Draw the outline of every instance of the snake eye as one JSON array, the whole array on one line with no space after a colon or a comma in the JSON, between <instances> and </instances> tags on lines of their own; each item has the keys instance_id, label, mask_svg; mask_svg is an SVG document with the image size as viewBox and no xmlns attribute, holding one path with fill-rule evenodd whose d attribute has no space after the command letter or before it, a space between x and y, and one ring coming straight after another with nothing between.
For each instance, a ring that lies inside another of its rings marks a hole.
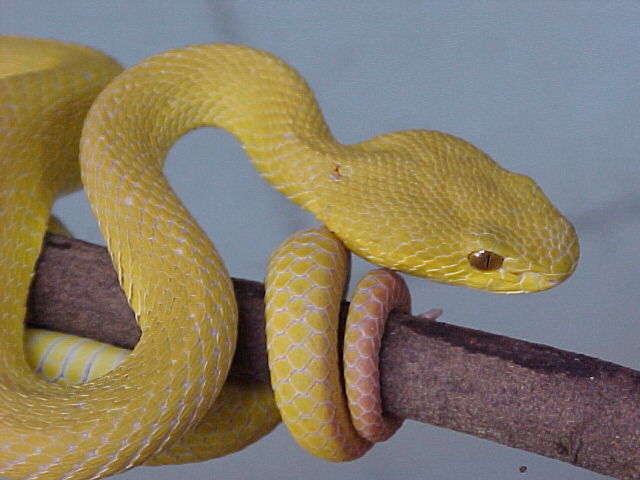
<instances>
[{"instance_id":1,"label":"snake eye","mask_svg":"<svg viewBox=\"0 0 640 480\"><path fill-rule=\"evenodd\" d=\"M491 271L499 269L502 265L504 258L501 256L489 250L478 250L469 254L468 259L469 262L472 267L478 270L485 271Z\"/></svg>"}]
</instances>

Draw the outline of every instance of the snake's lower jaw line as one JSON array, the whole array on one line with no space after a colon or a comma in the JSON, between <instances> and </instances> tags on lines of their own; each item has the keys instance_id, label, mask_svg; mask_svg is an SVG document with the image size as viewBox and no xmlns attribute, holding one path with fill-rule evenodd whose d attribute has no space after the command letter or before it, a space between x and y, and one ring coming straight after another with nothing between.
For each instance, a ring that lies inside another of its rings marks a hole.
<instances>
[{"instance_id":1,"label":"snake's lower jaw line","mask_svg":"<svg viewBox=\"0 0 640 480\"><path fill-rule=\"evenodd\" d=\"M525 271L513 274L512 275L517 278L513 281L505 282L505 286L492 284L491 289L497 293L514 294L522 294L539 292L550 289L560 284L570 276L571 272L560 274L553 274L546 272Z\"/></svg>"},{"instance_id":2,"label":"snake's lower jaw line","mask_svg":"<svg viewBox=\"0 0 640 480\"><path fill-rule=\"evenodd\" d=\"M547 290L556 286L563 282L571 274L551 274L547 272L537 272L528 270L523 272L503 272L499 275L493 276L490 278L477 277L474 279L467 277L461 283L457 282L444 282L458 285L461 284L465 286L494 293L503 294L522 294L533 293Z\"/></svg>"},{"instance_id":3,"label":"snake's lower jaw line","mask_svg":"<svg viewBox=\"0 0 640 480\"><path fill-rule=\"evenodd\" d=\"M528 271L520 274L519 273L520 279L518 283L521 291L507 292L508 293L532 293L547 290L560 284L567 276L559 276L542 273Z\"/></svg>"},{"instance_id":4,"label":"snake's lower jaw line","mask_svg":"<svg viewBox=\"0 0 640 480\"><path fill-rule=\"evenodd\" d=\"M544 264L537 264L528 259L510 257L506 258L501 269L495 272L487 272L488 279L480 277L477 280L481 288L491 292L507 294L518 294L533 293L547 290L559 285L571 276L577 264L577 252L575 256L566 256L549 261Z\"/></svg>"}]
</instances>

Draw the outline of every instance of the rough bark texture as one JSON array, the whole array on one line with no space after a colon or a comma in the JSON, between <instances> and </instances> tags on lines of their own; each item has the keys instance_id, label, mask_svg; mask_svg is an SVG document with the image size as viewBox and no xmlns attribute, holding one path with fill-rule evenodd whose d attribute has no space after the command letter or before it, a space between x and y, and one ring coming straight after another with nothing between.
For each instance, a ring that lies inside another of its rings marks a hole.
<instances>
[{"instance_id":1,"label":"rough bark texture","mask_svg":"<svg viewBox=\"0 0 640 480\"><path fill-rule=\"evenodd\" d=\"M383 341L381 361L381 381L385 410L395 415L456 430L556 459L619 479L640 479L640 372L590 357L506 337L404 315L391 315ZM107 252L104 248L61 237L48 236L31 290L28 321L32 325L83 335L127 347L135 346L140 334L132 314L120 289ZM235 287L240 309L240 337L232 374L247 376L255 381L268 382L268 374L264 337L263 286L255 282L236 280Z\"/></svg>"}]
</instances>

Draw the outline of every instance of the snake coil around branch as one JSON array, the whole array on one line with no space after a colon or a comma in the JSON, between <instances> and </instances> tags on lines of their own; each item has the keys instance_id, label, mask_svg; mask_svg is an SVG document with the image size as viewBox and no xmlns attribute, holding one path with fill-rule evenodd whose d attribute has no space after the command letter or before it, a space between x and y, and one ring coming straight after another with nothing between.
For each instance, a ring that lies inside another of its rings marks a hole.
<instances>
[{"instance_id":1,"label":"snake coil around branch","mask_svg":"<svg viewBox=\"0 0 640 480\"><path fill-rule=\"evenodd\" d=\"M427 321L409 315L391 314L384 337L381 362L382 393L386 410L400 417L452 429L559 460L606 475L622 479L640 479L640 372L594 358L546 346L439 322ZM49 235L42 253L30 295L28 320L30 325L81 335L130 348L136 344L139 330L119 285L106 249L74 239ZM239 342L231 373L248 381L268 383L268 374L264 337L263 287L261 283L244 280L233 280L240 311Z\"/></svg>"}]
</instances>

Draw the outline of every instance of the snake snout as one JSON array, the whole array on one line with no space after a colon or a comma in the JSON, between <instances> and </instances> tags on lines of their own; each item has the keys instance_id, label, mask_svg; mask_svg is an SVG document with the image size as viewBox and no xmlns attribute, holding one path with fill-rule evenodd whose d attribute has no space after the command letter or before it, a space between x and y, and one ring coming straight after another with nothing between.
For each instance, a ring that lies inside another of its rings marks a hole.
<instances>
[{"instance_id":1,"label":"snake snout","mask_svg":"<svg viewBox=\"0 0 640 480\"><path fill-rule=\"evenodd\" d=\"M577 262L568 256L558 259L554 259L550 264L543 267L537 267L534 265L520 271L512 271L512 274L518 279L514 282L520 289L521 293L543 291L554 287L564 282L573 272Z\"/></svg>"}]
</instances>

